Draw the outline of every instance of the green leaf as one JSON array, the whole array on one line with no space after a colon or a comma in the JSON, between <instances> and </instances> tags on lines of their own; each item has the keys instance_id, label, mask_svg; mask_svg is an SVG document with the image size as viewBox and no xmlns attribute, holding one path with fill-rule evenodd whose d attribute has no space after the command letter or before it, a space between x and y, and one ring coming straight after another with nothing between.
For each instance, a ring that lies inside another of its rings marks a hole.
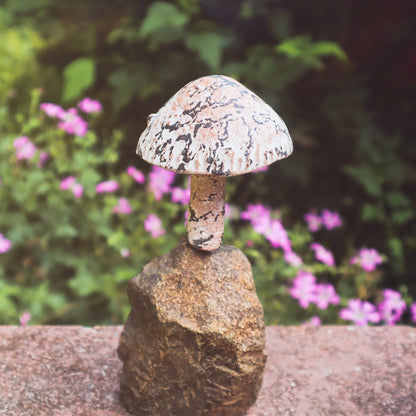
<instances>
[{"instance_id":1,"label":"green leaf","mask_svg":"<svg viewBox=\"0 0 416 416\"><path fill-rule=\"evenodd\" d=\"M276 50L290 57L295 58L300 58L304 54L308 41L303 37L297 37L288 39L282 42L276 46Z\"/></svg>"},{"instance_id":2,"label":"green leaf","mask_svg":"<svg viewBox=\"0 0 416 416\"><path fill-rule=\"evenodd\" d=\"M66 66L63 71L64 81L63 93L62 98L64 101L68 101L78 97L95 82L95 61L91 58L78 58Z\"/></svg>"},{"instance_id":3,"label":"green leaf","mask_svg":"<svg viewBox=\"0 0 416 416\"><path fill-rule=\"evenodd\" d=\"M70 280L69 287L79 296L83 297L88 296L95 292L100 291L100 284L97 278L91 275L91 273L86 270L82 270L81 266L76 277Z\"/></svg>"},{"instance_id":4,"label":"green leaf","mask_svg":"<svg viewBox=\"0 0 416 416\"><path fill-rule=\"evenodd\" d=\"M329 41L320 41L311 45L311 53L318 56L333 56L344 62L348 60L346 53L342 49L337 43Z\"/></svg>"},{"instance_id":5,"label":"green leaf","mask_svg":"<svg viewBox=\"0 0 416 416\"><path fill-rule=\"evenodd\" d=\"M200 10L199 5L199 0L178 0L178 4L179 4L181 8L189 14L193 14L198 12Z\"/></svg>"},{"instance_id":6,"label":"green leaf","mask_svg":"<svg viewBox=\"0 0 416 416\"><path fill-rule=\"evenodd\" d=\"M320 57L333 56L344 62L348 60L347 56L340 46L336 42L324 41L313 42L310 37L301 35L286 40L277 45L274 49L278 52L284 54L288 57L301 60L304 64L318 69L322 69L324 65Z\"/></svg>"},{"instance_id":7,"label":"green leaf","mask_svg":"<svg viewBox=\"0 0 416 416\"><path fill-rule=\"evenodd\" d=\"M393 223L398 225L402 225L408 222L414 218L415 214L413 210L409 209L403 209L393 212L392 217L392 221Z\"/></svg>"},{"instance_id":8,"label":"green leaf","mask_svg":"<svg viewBox=\"0 0 416 416\"><path fill-rule=\"evenodd\" d=\"M368 195L375 197L381 197L382 191L383 178L374 171L371 166L366 165L354 166L350 165L342 167L343 171L353 178L364 188Z\"/></svg>"},{"instance_id":9,"label":"green leaf","mask_svg":"<svg viewBox=\"0 0 416 416\"><path fill-rule=\"evenodd\" d=\"M404 254L403 245L399 238L395 237L393 237L388 240L388 244L393 258L392 264L395 270L402 270L404 265Z\"/></svg>"},{"instance_id":10,"label":"green leaf","mask_svg":"<svg viewBox=\"0 0 416 416\"><path fill-rule=\"evenodd\" d=\"M101 179L100 175L99 174L96 170L89 168L84 168L78 178L79 182L88 190L93 190L93 195L95 195L95 187Z\"/></svg>"},{"instance_id":11,"label":"green leaf","mask_svg":"<svg viewBox=\"0 0 416 416\"><path fill-rule=\"evenodd\" d=\"M21 299L24 304L28 305L28 308L33 316L40 316L44 315L47 310L53 310L57 309L61 307L65 304L65 298L63 294L53 292L51 287L48 282L42 282L42 283L34 287L27 288L21 295Z\"/></svg>"},{"instance_id":12,"label":"green leaf","mask_svg":"<svg viewBox=\"0 0 416 416\"><path fill-rule=\"evenodd\" d=\"M224 46L229 42L223 36L217 33L211 32L204 32L200 33L192 33L187 36L186 41L186 46L191 50L197 52L200 57L211 69L215 70L218 68L221 58L222 53Z\"/></svg>"},{"instance_id":13,"label":"green leaf","mask_svg":"<svg viewBox=\"0 0 416 416\"><path fill-rule=\"evenodd\" d=\"M411 201L409 199L404 193L396 191L392 191L386 195L386 199L388 203L391 207L408 207L411 205Z\"/></svg>"},{"instance_id":14,"label":"green leaf","mask_svg":"<svg viewBox=\"0 0 416 416\"><path fill-rule=\"evenodd\" d=\"M157 42L164 42L168 43L177 40L181 32L181 30L187 22L190 17L179 10L175 5L165 2L159 1L151 4L148 9L147 14L139 30L139 36L143 38L150 37Z\"/></svg>"},{"instance_id":15,"label":"green leaf","mask_svg":"<svg viewBox=\"0 0 416 416\"><path fill-rule=\"evenodd\" d=\"M23 25L19 27L0 27L0 108L6 103L11 89L16 87L17 82L21 82L21 77L28 77L35 73L39 70L35 55L38 49L43 46L44 42L38 33Z\"/></svg>"},{"instance_id":16,"label":"green leaf","mask_svg":"<svg viewBox=\"0 0 416 416\"><path fill-rule=\"evenodd\" d=\"M111 278L114 282L119 283L127 281L131 279L137 274L137 270L135 268L131 267L118 267L116 270L114 275L111 275Z\"/></svg>"},{"instance_id":17,"label":"green leaf","mask_svg":"<svg viewBox=\"0 0 416 416\"><path fill-rule=\"evenodd\" d=\"M109 78L109 83L113 89L112 100L115 114L119 113L121 109L127 105L134 96L144 99L160 90L161 86L154 78L151 67L143 63L143 64L132 65L128 67L116 71L111 74Z\"/></svg>"},{"instance_id":18,"label":"green leaf","mask_svg":"<svg viewBox=\"0 0 416 416\"><path fill-rule=\"evenodd\" d=\"M77 236L78 232L78 230L70 224L68 223L62 222L62 223L58 225L55 229L55 235L58 237L73 237Z\"/></svg>"},{"instance_id":19,"label":"green leaf","mask_svg":"<svg viewBox=\"0 0 416 416\"><path fill-rule=\"evenodd\" d=\"M361 215L362 220L367 221L377 221L382 222L384 219L384 213L383 209L375 205L371 204L365 204L363 207Z\"/></svg>"}]
</instances>

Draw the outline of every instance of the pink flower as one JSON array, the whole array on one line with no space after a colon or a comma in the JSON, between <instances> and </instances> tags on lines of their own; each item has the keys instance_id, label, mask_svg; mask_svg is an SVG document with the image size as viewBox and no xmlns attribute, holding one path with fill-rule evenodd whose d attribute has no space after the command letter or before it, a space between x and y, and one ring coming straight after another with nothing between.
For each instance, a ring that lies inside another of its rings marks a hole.
<instances>
[{"instance_id":1,"label":"pink flower","mask_svg":"<svg viewBox=\"0 0 416 416\"><path fill-rule=\"evenodd\" d=\"M4 253L8 252L11 248L12 246L12 242L8 239L4 237L2 233L0 233L0 253Z\"/></svg>"},{"instance_id":2,"label":"pink flower","mask_svg":"<svg viewBox=\"0 0 416 416\"><path fill-rule=\"evenodd\" d=\"M76 108L71 108L59 115L59 117L62 121L58 124L58 128L59 128L65 131L69 134L73 134L82 137L86 134L88 129L88 125L77 113Z\"/></svg>"},{"instance_id":3,"label":"pink flower","mask_svg":"<svg viewBox=\"0 0 416 416\"><path fill-rule=\"evenodd\" d=\"M60 189L65 190L67 190L71 188L76 181L76 179L74 176L70 176L64 179L60 182Z\"/></svg>"},{"instance_id":4,"label":"pink flower","mask_svg":"<svg viewBox=\"0 0 416 416\"><path fill-rule=\"evenodd\" d=\"M115 191L119 188L119 184L116 181L112 180L107 180L109 181L100 182L96 187L96 192L99 193L111 193Z\"/></svg>"},{"instance_id":5,"label":"pink flower","mask_svg":"<svg viewBox=\"0 0 416 416\"><path fill-rule=\"evenodd\" d=\"M50 157L49 153L45 152L42 152L39 156L38 166L39 168L43 168L47 161Z\"/></svg>"},{"instance_id":6,"label":"pink flower","mask_svg":"<svg viewBox=\"0 0 416 416\"><path fill-rule=\"evenodd\" d=\"M125 214L130 214L132 211L132 209L127 199L125 198L120 198L118 199L118 203L115 207L114 205L112 212L114 213Z\"/></svg>"},{"instance_id":7,"label":"pink flower","mask_svg":"<svg viewBox=\"0 0 416 416\"><path fill-rule=\"evenodd\" d=\"M102 108L101 103L97 100L93 100L87 97L82 100L82 101L78 103L78 107L84 112L87 113L96 113L101 112Z\"/></svg>"},{"instance_id":8,"label":"pink flower","mask_svg":"<svg viewBox=\"0 0 416 416\"><path fill-rule=\"evenodd\" d=\"M60 185L60 189L65 190L71 190L74 195L76 198L80 198L83 194L83 190L84 190L83 186L77 182L76 183L76 178L73 176L69 176L61 181Z\"/></svg>"},{"instance_id":9,"label":"pink flower","mask_svg":"<svg viewBox=\"0 0 416 416\"><path fill-rule=\"evenodd\" d=\"M60 118L60 119L64 116L65 112L63 108L58 105L51 103L43 103L40 105L40 109L44 111L49 117Z\"/></svg>"},{"instance_id":10,"label":"pink flower","mask_svg":"<svg viewBox=\"0 0 416 416\"><path fill-rule=\"evenodd\" d=\"M129 249L127 248L122 248L120 251L120 253L123 258L127 258L130 257L131 253Z\"/></svg>"},{"instance_id":11,"label":"pink flower","mask_svg":"<svg viewBox=\"0 0 416 416\"><path fill-rule=\"evenodd\" d=\"M310 231L315 232L321 229L322 226L329 230L336 228L342 225L342 221L340 216L337 212L333 212L326 209L323 209L321 217L314 212L307 213L304 217Z\"/></svg>"},{"instance_id":12,"label":"pink flower","mask_svg":"<svg viewBox=\"0 0 416 416\"><path fill-rule=\"evenodd\" d=\"M334 287L330 284L317 284L315 287L315 298L314 302L319 309L327 309L330 304L336 305L340 303L340 297L336 293Z\"/></svg>"},{"instance_id":13,"label":"pink flower","mask_svg":"<svg viewBox=\"0 0 416 416\"><path fill-rule=\"evenodd\" d=\"M171 198L172 202L175 202L180 203L183 205L188 205L190 198L190 188L185 189L177 187L173 187L171 190Z\"/></svg>"},{"instance_id":14,"label":"pink flower","mask_svg":"<svg viewBox=\"0 0 416 416\"><path fill-rule=\"evenodd\" d=\"M411 313L411 317L414 323L415 321L416 323L416 302L415 302L411 305L410 309Z\"/></svg>"},{"instance_id":15,"label":"pink flower","mask_svg":"<svg viewBox=\"0 0 416 416\"><path fill-rule=\"evenodd\" d=\"M362 248L358 253L358 254L350 259L350 264L359 264L362 268L364 270L368 272L376 270L377 265L382 263L382 258L380 254L373 248Z\"/></svg>"},{"instance_id":16,"label":"pink flower","mask_svg":"<svg viewBox=\"0 0 416 416\"><path fill-rule=\"evenodd\" d=\"M143 173L134 167L133 166L129 166L127 169L127 173L137 182L141 184L143 184L145 181L145 177Z\"/></svg>"},{"instance_id":17,"label":"pink flower","mask_svg":"<svg viewBox=\"0 0 416 416\"><path fill-rule=\"evenodd\" d=\"M175 173L158 167L155 165L149 175L149 188L154 193L155 199L159 201L165 193L172 191L170 187L175 177Z\"/></svg>"},{"instance_id":18,"label":"pink flower","mask_svg":"<svg viewBox=\"0 0 416 416\"><path fill-rule=\"evenodd\" d=\"M74 195L76 198L80 198L83 194L84 189L82 185L78 183L75 183L72 187L72 191Z\"/></svg>"},{"instance_id":19,"label":"pink flower","mask_svg":"<svg viewBox=\"0 0 416 416\"><path fill-rule=\"evenodd\" d=\"M312 212L310 213L305 214L304 218L307 224L308 228L311 232L315 232L319 230L320 229L322 225L322 221L321 217L316 214Z\"/></svg>"},{"instance_id":20,"label":"pink flower","mask_svg":"<svg viewBox=\"0 0 416 416\"><path fill-rule=\"evenodd\" d=\"M31 318L31 314L29 312L25 311L24 311L20 317L19 319L20 323L22 326L26 326L30 320Z\"/></svg>"},{"instance_id":21,"label":"pink flower","mask_svg":"<svg viewBox=\"0 0 416 416\"><path fill-rule=\"evenodd\" d=\"M336 228L342 225L342 221L340 215L336 212L332 212L326 209L322 212L321 220L322 218L322 223L325 228L329 230Z\"/></svg>"},{"instance_id":22,"label":"pink flower","mask_svg":"<svg viewBox=\"0 0 416 416\"><path fill-rule=\"evenodd\" d=\"M315 286L316 278L311 274L307 272L303 271L299 271L293 282L293 287L289 289L289 292L293 298L298 299L299 303L302 308L307 308L311 302L315 302Z\"/></svg>"},{"instance_id":23,"label":"pink flower","mask_svg":"<svg viewBox=\"0 0 416 416\"><path fill-rule=\"evenodd\" d=\"M291 251L291 244L286 231L282 224L279 220L271 218L271 210L261 204L248 204L246 210L240 213L240 218L249 221L256 232L264 236L271 243L272 247L277 248L281 247L285 251Z\"/></svg>"},{"instance_id":24,"label":"pink flower","mask_svg":"<svg viewBox=\"0 0 416 416\"><path fill-rule=\"evenodd\" d=\"M379 311L382 319L389 325L394 325L398 321L399 321L403 313L407 309L405 301L401 297L401 293L388 289L383 291L384 300L378 306Z\"/></svg>"},{"instance_id":25,"label":"pink flower","mask_svg":"<svg viewBox=\"0 0 416 416\"><path fill-rule=\"evenodd\" d=\"M339 315L341 319L353 321L355 325L360 326L367 326L369 322L376 323L380 321L380 316L376 309L374 305L367 301L362 302L361 300L357 299L352 299L348 301L348 308L341 309Z\"/></svg>"},{"instance_id":26,"label":"pink flower","mask_svg":"<svg viewBox=\"0 0 416 416\"><path fill-rule=\"evenodd\" d=\"M313 316L309 319L310 320L303 323L304 326L320 326L321 324L321 319L317 316Z\"/></svg>"},{"instance_id":27,"label":"pink flower","mask_svg":"<svg viewBox=\"0 0 416 416\"><path fill-rule=\"evenodd\" d=\"M15 139L13 143L14 146L16 150L16 156L19 160L26 159L32 159L32 158L35 154L37 150L35 146L28 137L24 136Z\"/></svg>"},{"instance_id":28,"label":"pink flower","mask_svg":"<svg viewBox=\"0 0 416 416\"><path fill-rule=\"evenodd\" d=\"M293 287L288 292L296 299L298 299L301 307L306 308L312 303L316 304L319 309L327 309L330 304L337 305L340 301L340 297L337 295L333 286L329 284L316 284L316 278L310 273L300 270L293 283Z\"/></svg>"},{"instance_id":29,"label":"pink flower","mask_svg":"<svg viewBox=\"0 0 416 416\"><path fill-rule=\"evenodd\" d=\"M224 208L224 218L227 219L231 219L233 216L233 212L235 212L234 207L232 207L227 203L225 203ZM237 214L238 216L238 211Z\"/></svg>"},{"instance_id":30,"label":"pink flower","mask_svg":"<svg viewBox=\"0 0 416 416\"><path fill-rule=\"evenodd\" d=\"M269 230L271 221L270 217L271 213L270 209L266 207L261 204L248 204L246 210L246 211L241 212L240 217L242 219L250 221L251 225L252 225L254 230L260 234L265 234Z\"/></svg>"},{"instance_id":31,"label":"pink flower","mask_svg":"<svg viewBox=\"0 0 416 416\"><path fill-rule=\"evenodd\" d=\"M290 249L291 250L285 250L284 255L284 257L285 261L295 267L298 267L303 263L301 258L295 253Z\"/></svg>"},{"instance_id":32,"label":"pink flower","mask_svg":"<svg viewBox=\"0 0 416 416\"><path fill-rule=\"evenodd\" d=\"M329 266L334 266L335 262L332 253L321 245L317 243L312 243L310 246L311 249L315 251L315 255L316 259Z\"/></svg>"},{"instance_id":33,"label":"pink flower","mask_svg":"<svg viewBox=\"0 0 416 416\"><path fill-rule=\"evenodd\" d=\"M269 227L264 234L266 238L274 248L281 247L285 251L291 251L291 244L286 231L283 226L279 220L273 219L270 223Z\"/></svg>"},{"instance_id":34,"label":"pink flower","mask_svg":"<svg viewBox=\"0 0 416 416\"><path fill-rule=\"evenodd\" d=\"M150 232L153 238L155 238L165 234L165 230L163 229L161 220L155 215L153 214L149 214L147 218L144 222L144 227L146 231Z\"/></svg>"}]
</instances>

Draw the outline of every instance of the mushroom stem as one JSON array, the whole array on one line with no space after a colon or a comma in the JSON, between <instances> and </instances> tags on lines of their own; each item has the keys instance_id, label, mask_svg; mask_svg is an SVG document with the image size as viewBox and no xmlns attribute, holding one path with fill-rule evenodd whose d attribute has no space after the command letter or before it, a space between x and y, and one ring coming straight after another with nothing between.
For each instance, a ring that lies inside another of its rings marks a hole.
<instances>
[{"instance_id":1,"label":"mushroom stem","mask_svg":"<svg viewBox=\"0 0 416 416\"><path fill-rule=\"evenodd\" d=\"M199 250L210 251L217 249L221 245L223 236L224 226L225 197L226 185L226 177L203 175L191 175L191 193L188 213L187 232L188 243Z\"/></svg>"}]
</instances>

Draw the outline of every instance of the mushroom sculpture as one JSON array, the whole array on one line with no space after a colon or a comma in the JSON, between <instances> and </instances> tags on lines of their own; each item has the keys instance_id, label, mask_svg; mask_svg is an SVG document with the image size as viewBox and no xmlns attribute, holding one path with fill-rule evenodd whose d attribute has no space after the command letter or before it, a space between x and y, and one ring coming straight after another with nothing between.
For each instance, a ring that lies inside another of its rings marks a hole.
<instances>
[{"instance_id":1,"label":"mushroom sculpture","mask_svg":"<svg viewBox=\"0 0 416 416\"><path fill-rule=\"evenodd\" d=\"M255 94L234 79L219 74L200 78L187 84L181 89L155 114L149 115L147 127L141 135L137 147L137 154L151 164L179 173L191 175L191 197L189 205L187 228L187 238L190 245L204 251L213 251L221 245L224 226L224 217L226 177L249 173L291 155L293 148L292 142L285 123L273 109Z\"/></svg>"}]
</instances>

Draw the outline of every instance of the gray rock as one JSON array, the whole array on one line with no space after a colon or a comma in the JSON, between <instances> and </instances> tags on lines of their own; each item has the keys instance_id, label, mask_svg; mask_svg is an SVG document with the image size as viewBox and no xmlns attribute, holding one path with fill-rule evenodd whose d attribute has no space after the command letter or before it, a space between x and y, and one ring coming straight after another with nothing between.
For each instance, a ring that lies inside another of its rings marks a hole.
<instances>
[{"instance_id":1,"label":"gray rock","mask_svg":"<svg viewBox=\"0 0 416 416\"><path fill-rule=\"evenodd\" d=\"M235 247L223 246L212 252L202 252L194 249L186 243L182 243L166 254L153 260L145 266L142 272L129 283L128 294L132 309L120 338L118 353L123 365L120 387L120 399L129 411L138 415L165 416L196 416L200 415L221 416L241 416L255 401L262 382L266 358L265 351L265 327L262 307L255 292L250 263L241 251Z\"/></svg>"}]
</instances>

